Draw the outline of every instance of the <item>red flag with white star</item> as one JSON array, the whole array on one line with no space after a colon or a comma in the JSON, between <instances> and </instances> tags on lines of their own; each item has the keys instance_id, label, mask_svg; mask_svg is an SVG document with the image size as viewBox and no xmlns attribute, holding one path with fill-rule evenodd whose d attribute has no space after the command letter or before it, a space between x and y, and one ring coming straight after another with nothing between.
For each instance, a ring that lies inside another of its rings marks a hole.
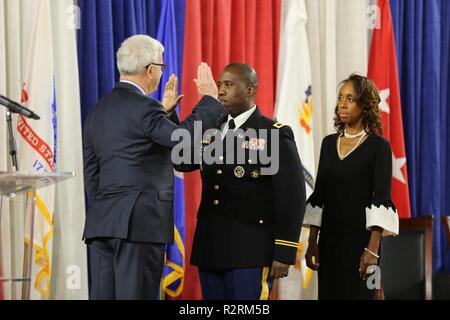
<instances>
[{"instance_id":1,"label":"red flag with white star","mask_svg":"<svg viewBox=\"0 0 450 320\"><path fill-rule=\"evenodd\" d=\"M406 160L400 98L395 44L393 27L389 2L388 0L378 0L378 4L380 17L380 28L373 31L372 42L369 61L368 76L376 85L379 91L381 100L380 106L383 125L383 136L391 143L393 163L392 197L400 218L411 218L409 196Z\"/></svg>"}]
</instances>

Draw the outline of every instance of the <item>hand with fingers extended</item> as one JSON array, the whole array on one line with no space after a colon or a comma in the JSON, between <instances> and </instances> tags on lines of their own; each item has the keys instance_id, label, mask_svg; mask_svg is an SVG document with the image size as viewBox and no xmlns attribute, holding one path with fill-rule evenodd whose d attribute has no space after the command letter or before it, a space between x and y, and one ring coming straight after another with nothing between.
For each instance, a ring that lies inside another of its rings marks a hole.
<instances>
[{"instance_id":1,"label":"hand with fingers extended","mask_svg":"<svg viewBox=\"0 0 450 320\"><path fill-rule=\"evenodd\" d=\"M307 267L315 271L319 269L319 248L317 242L312 241L314 242L309 242L307 250L305 255L306 263Z\"/></svg>"},{"instance_id":2,"label":"hand with fingers extended","mask_svg":"<svg viewBox=\"0 0 450 320\"><path fill-rule=\"evenodd\" d=\"M172 113L178 104L184 96L185 95L178 95L178 78L173 74L172 74L167 82L165 86L164 94L162 99L162 103L163 107L168 114Z\"/></svg>"},{"instance_id":3,"label":"hand with fingers extended","mask_svg":"<svg viewBox=\"0 0 450 320\"><path fill-rule=\"evenodd\" d=\"M274 260L271 267L269 276L274 279L284 278L284 277L288 276L289 270L290 265L277 261Z\"/></svg>"},{"instance_id":4,"label":"hand with fingers extended","mask_svg":"<svg viewBox=\"0 0 450 320\"><path fill-rule=\"evenodd\" d=\"M202 96L207 95L211 96L217 99L218 95L218 91L216 83L213 77L211 69L206 63L203 62L199 65L198 70L198 74L197 79L194 79L195 84L196 83L198 91Z\"/></svg>"}]
</instances>

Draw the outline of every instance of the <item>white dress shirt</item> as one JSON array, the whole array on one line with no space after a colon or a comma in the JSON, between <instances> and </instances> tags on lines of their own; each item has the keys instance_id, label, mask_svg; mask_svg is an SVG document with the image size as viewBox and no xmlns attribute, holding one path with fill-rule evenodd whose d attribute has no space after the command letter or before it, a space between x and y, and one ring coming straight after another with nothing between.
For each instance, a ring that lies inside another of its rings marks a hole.
<instances>
[{"instance_id":1,"label":"white dress shirt","mask_svg":"<svg viewBox=\"0 0 450 320\"><path fill-rule=\"evenodd\" d=\"M222 140L223 140L228 130L229 122L232 118L233 119L235 123L235 127L234 131L244 124L256 109L256 105L255 105L247 111L239 115L234 118L230 115L228 115L228 117L227 122L223 125L222 130L221 136Z\"/></svg>"},{"instance_id":2,"label":"white dress shirt","mask_svg":"<svg viewBox=\"0 0 450 320\"><path fill-rule=\"evenodd\" d=\"M135 83L127 80L120 80L120 82L125 83L131 84L132 85L139 89L143 95L147 96L147 95L144 89Z\"/></svg>"}]
</instances>

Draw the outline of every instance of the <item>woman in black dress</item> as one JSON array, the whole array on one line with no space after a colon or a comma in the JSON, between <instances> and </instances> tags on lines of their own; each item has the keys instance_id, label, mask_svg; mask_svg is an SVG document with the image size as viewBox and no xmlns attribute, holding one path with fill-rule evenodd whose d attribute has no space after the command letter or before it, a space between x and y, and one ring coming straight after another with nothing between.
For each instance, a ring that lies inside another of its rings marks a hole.
<instances>
[{"instance_id":1,"label":"woman in black dress","mask_svg":"<svg viewBox=\"0 0 450 320\"><path fill-rule=\"evenodd\" d=\"M354 74L342 82L335 111L335 126L337 133L325 137L322 143L318 173L314 192L308 199L304 221L304 225L310 226L309 244L306 254L306 261L309 268L318 270L319 282L319 299L373 299L375 291L367 286L368 267L379 264L379 247L382 236L398 234L398 216L394 205L391 200L392 156L389 143L381 137L382 131L379 106L380 98L376 88L372 82L365 77Z\"/></svg>"}]
</instances>

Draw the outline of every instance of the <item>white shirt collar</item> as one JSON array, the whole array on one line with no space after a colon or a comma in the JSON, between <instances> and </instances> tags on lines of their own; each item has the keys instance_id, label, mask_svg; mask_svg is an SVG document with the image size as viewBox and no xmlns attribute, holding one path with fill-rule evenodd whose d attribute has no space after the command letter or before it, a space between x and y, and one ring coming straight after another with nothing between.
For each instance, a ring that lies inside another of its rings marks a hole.
<instances>
[{"instance_id":1,"label":"white shirt collar","mask_svg":"<svg viewBox=\"0 0 450 320\"><path fill-rule=\"evenodd\" d=\"M234 119L235 125L235 130L239 128L246 122L256 109L256 105L253 106L253 107L239 115L234 118L230 115L228 115L228 118L222 129L222 139L224 138L228 130L228 124L231 119Z\"/></svg>"},{"instance_id":2,"label":"white shirt collar","mask_svg":"<svg viewBox=\"0 0 450 320\"><path fill-rule=\"evenodd\" d=\"M120 80L121 83L126 83L134 86L140 90L143 95L147 96L147 95L144 89L135 83L127 80Z\"/></svg>"}]
</instances>

